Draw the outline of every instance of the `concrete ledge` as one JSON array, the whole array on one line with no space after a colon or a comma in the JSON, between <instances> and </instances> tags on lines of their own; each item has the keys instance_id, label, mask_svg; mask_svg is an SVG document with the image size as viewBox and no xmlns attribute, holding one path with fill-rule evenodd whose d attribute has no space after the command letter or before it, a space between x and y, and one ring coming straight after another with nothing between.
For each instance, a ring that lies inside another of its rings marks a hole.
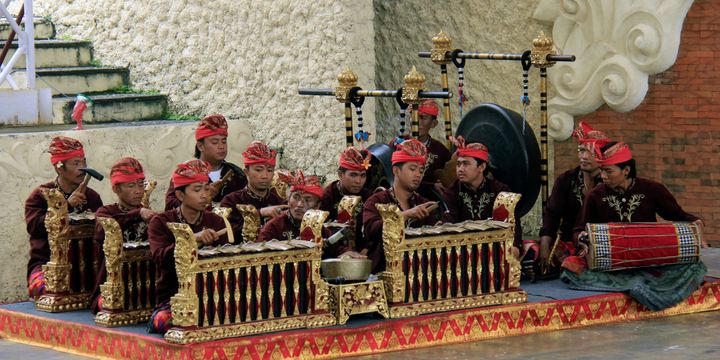
<instances>
[{"instance_id":1,"label":"concrete ledge","mask_svg":"<svg viewBox=\"0 0 720 360\"><path fill-rule=\"evenodd\" d=\"M51 21L45 18L39 17L35 17L34 22L34 35L35 39L51 39L55 37L56 33L54 25ZM0 39L7 40L11 28L7 21L3 18L0 22ZM24 27L24 22L20 25Z\"/></svg>"},{"instance_id":2,"label":"concrete ledge","mask_svg":"<svg viewBox=\"0 0 720 360\"><path fill-rule=\"evenodd\" d=\"M88 66L93 58L92 53L92 44L87 41L61 40L39 40L35 42L36 68L78 67ZM17 40L12 45L7 57L4 63L7 63L13 55L18 46ZM15 65L16 70L25 68L25 58L21 57Z\"/></svg>"},{"instance_id":3,"label":"concrete ledge","mask_svg":"<svg viewBox=\"0 0 720 360\"><path fill-rule=\"evenodd\" d=\"M36 84L38 88L51 88L53 95L59 95L63 94L72 95L80 93L89 93L106 92L124 85L128 85L129 73L128 68L118 67L74 67L64 68L60 67L58 68L45 68L36 70L37 79ZM26 86L26 79L24 70L13 71L13 76L17 83L21 88Z\"/></svg>"},{"instance_id":4,"label":"concrete ledge","mask_svg":"<svg viewBox=\"0 0 720 360\"><path fill-rule=\"evenodd\" d=\"M167 95L159 94L110 94L108 95L95 95L91 96L93 103L83 114L83 123L122 122L161 118L167 111L168 104ZM53 101L53 124L75 124L71 117L72 111L75 104L75 98L55 98Z\"/></svg>"}]
</instances>

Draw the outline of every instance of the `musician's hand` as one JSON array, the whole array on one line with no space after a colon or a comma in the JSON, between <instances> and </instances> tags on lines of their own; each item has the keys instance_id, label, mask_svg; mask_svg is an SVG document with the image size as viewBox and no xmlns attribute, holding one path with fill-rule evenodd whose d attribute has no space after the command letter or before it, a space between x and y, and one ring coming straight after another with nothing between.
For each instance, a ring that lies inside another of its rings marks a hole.
<instances>
[{"instance_id":1,"label":"musician's hand","mask_svg":"<svg viewBox=\"0 0 720 360\"><path fill-rule=\"evenodd\" d=\"M260 209L260 213L261 217L276 217L281 215L283 211L289 208L289 205L278 205L276 206L271 206L265 207Z\"/></svg>"},{"instance_id":2,"label":"musician's hand","mask_svg":"<svg viewBox=\"0 0 720 360\"><path fill-rule=\"evenodd\" d=\"M513 246L511 250L512 255L515 259L519 261L520 259L520 250L518 247L514 246Z\"/></svg>"},{"instance_id":3,"label":"musician's hand","mask_svg":"<svg viewBox=\"0 0 720 360\"><path fill-rule=\"evenodd\" d=\"M540 240L540 248L539 257L542 264L546 266L549 265L552 260L553 259L549 259L551 248L550 244L552 240L553 239L549 236L542 236Z\"/></svg>"},{"instance_id":4,"label":"musician's hand","mask_svg":"<svg viewBox=\"0 0 720 360\"><path fill-rule=\"evenodd\" d=\"M577 256L581 257L585 257L588 253L589 250L587 245L586 244L581 242L582 243L578 243L578 249Z\"/></svg>"},{"instance_id":5,"label":"musician's hand","mask_svg":"<svg viewBox=\"0 0 720 360\"><path fill-rule=\"evenodd\" d=\"M221 180L219 180L212 183L208 186L208 196L210 199L214 199L217 194L219 193L222 186L223 185Z\"/></svg>"},{"instance_id":6,"label":"musician's hand","mask_svg":"<svg viewBox=\"0 0 720 360\"><path fill-rule=\"evenodd\" d=\"M210 229L205 229L197 233L195 233L196 240L203 245L212 245L214 241L216 241L219 237L215 231L216 230Z\"/></svg>"},{"instance_id":7,"label":"musician's hand","mask_svg":"<svg viewBox=\"0 0 720 360\"><path fill-rule=\"evenodd\" d=\"M149 209L145 208L141 208L140 211L140 216L144 222L149 223L149 222L156 213L153 211Z\"/></svg>"},{"instance_id":8,"label":"musician's hand","mask_svg":"<svg viewBox=\"0 0 720 360\"><path fill-rule=\"evenodd\" d=\"M405 217L419 219L423 219L430 215L431 211L427 208L436 204L433 200L419 205L405 211L403 211L403 216Z\"/></svg>"},{"instance_id":9,"label":"musician's hand","mask_svg":"<svg viewBox=\"0 0 720 360\"><path fill-rule=\"evenodd\" d=\"M349 250L340 255L339 258L348 258L361 259L365 259L368 257L367 256L355 251Z\"/></svg>"},{"instance_id":10,"label":"musician's hand","mask_svg":"<svg viewBox=\"0 0 720 360\"><path fill-rule=\"evenodd\" d=\"M693 223L698 225L700 233L702 234L704 230L704 222L700 219L696 219L698 220L693 221ZM704 236L701 236L701 247L704 248L709 248L709 245L706 240Z\"/></svg>"},{"instance_id":11,"label":"musician's hand","mask_svg":"<svg viewBox=\"0 0 720 360\"><path fill-rule=\"evenodd\" d=\"M87 203L86 193L85 195L86 186L82 184L72 193L67 200L68 204L72 207L77 208Z\"/></svg>"},{"instance_id":12,"label":"musician's hand","mask_svg":"<svg viewBox=\"0 0 720 360\"><path fill-rule=\"evenodd\" d=\"M362 249L359 253L362 255L367 256L368 252L368 250L369 249L366 248Z\"/></svg>"},{"instance_id":13,"label":"musician's hand","mask_svg":"<svg viewBox=\"0 0 720 360\"><path fill-rule=\"evenodd\" d=\"M434 188L437 193L442 196L446 188L445 187L440 181L438 181L434 184Z\"/></svg>"}]
</instances>

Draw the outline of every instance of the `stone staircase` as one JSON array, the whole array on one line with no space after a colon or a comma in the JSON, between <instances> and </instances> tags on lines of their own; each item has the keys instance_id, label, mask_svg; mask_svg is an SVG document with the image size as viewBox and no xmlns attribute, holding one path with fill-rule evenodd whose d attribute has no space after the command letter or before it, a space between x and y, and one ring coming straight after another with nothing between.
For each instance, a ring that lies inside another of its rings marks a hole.
<instances>
[{"instance_id":1,"label":"stone staircase","mask_svg":"<svg viewBox=\"0 0 720 360\"><path fill-rule=\"evenodd\" d=\"M53 95L53 124L74 124L71 115L77 93L88 95L94 104L84 112L83 122L90 123L122 122L153 119L161 119L168 112L168 100L167 95L156 93L136 93L131 90L129 78L129 69L124 67L98 66L93 56L92 42L86 41L56 39L55 27L50 20L43 18L35 18L36 85L40 88L50 88ZM26 82L24 56L15 66L12 75L20 87ZM0 22L0 40L7 38L10 29L8 24ZM10 59L18 45L15 40L5 62ZM5 84L0 88L9 86Z\"/></svg>"}]
</instances>

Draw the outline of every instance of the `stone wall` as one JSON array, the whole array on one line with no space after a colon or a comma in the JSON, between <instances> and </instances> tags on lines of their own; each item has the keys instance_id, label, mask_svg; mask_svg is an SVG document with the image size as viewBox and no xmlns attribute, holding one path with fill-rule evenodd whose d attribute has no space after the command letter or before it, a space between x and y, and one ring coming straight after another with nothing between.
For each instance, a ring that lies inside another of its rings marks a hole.
<instances>
[{"instance_id":1,"label":"stone wall","mask_svg":"<svg viewBox=\"0 0 720 360\"><path fill-rule=\"evenodd\" d=\"M467 51L505 53L521 53L532 48L532 40L543 30L549 35L551 29L531 19L533 12L539 0L481 1L451 0L437 3L420 0L400 0L396 1L376 0L374 4L375 12L375 45L376 65L375 80L380 89L396 89L402 86L404 76L414 65L425 77L428 89L440 89L440 69L429 59L418 58L417 51L430 51L432 39L441 29L453 39L452 48L460 48ZM519 62L501 61L468 60L465 67L464 91L468 99L463 112L482 102L492 102L521 113L522 69ZM396 119L399 108L393 99L379 99L377 103L377 140L387 141L398 133L399 124ZM530 97L532 102L527 112L527 120L539 137L539 71L531 68L530 79ZM540 221L539 199L535 209L523 218L523 229L526 234L536 235ZM449 64L450 90L457 96L457 71L455 65ZM453 130L460 123L456 96L451 101ZM436 138L445 138L441 115L440 123L431 134ZM410 132L410 124L408 120L406 131Z\"/></svg>"},{"instance_id":2,"label":"stone wall","mask_svg":"<svg viewBox=\"0 0 720 360\"><path fill-rule=\"evenodd\" d=\"M310 98L297 96L297 87L332 87L344 65L350 65L359 76L361 87L372 87L375 65L373 46L373 10L371 1L332 0L304 1L279 0L275 1L224 0L208 1L173 0L122 1L108 0L60 0L36 2L35 14L49 16L56 25L59 36L93 40L95 56L104 65L130 66L132 86L142 89L155 89L169 94L171 107L174 111L202 116L209 113L222 113L228 117L247 121L255 137L267 141L270 145L284 148L286 164L322 174L331 174L336 164L336 155L344 146L342 106L331 98ZM367 104L366 130L374 133L373 104Z\"/></svg>"},{"instance_id":3,"label":"stone wall","mask_svg":"<svg viewBox=\"0 0 720 360\"><path fill-rule=\"evenodd\" d=\"M89 167L96 169L107 177L102 183L92 180L89 186L100 194L105 204L116 203L116 198L111 189L108 176L110 168L117 159L124 156L132 156L138 158L144 166L147 180L158 180L158 186L152 196L151 207L156 210L164 209L164 195L176 164L191 158L195 142L194 137L195 121L170 125L166 123L138 126L104 127L83 131L54 131L6 134L0 135L0 185L0 197L3 205L0 209L0 237L3 241L0 247L0 263L4 271L0 271L0 302L13 301L27 297L25 270L27 264L29 247L23 214L25 200L34 187L54 179L55 175L47 149L51 139L59 135L71 136L83 142ZM242 164L240 153L252 139L247 122L243 120L229 121L229 153L228 160L237 164Z\"/></svg>"}]
</instances>

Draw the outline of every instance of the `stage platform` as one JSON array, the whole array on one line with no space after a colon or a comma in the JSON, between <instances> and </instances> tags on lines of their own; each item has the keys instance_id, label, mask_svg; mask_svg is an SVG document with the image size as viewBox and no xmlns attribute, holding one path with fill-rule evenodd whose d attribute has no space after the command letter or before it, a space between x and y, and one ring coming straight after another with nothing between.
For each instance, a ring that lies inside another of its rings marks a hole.
<instances>
[{"instance_id":1,"label":"stage platform","mask_svg":"<svg viewBox=\"0 0 720 360\"><path fill-rule=\"evenodd\" d=\"M361 315L351 317L347 325L316 329L291 331L187 345L168 344L160 335L146 334L144 325L108 329L95 326L92 315L88 311L54 314L35 311L33 302L25 302L0 305L0 337L8 340L96 358L149 359L225 359L332 358L421 348L550 331L572 329L594 325L638 320L708 311L720 310L720 249L704 249L702 257L709 270L705 284L680 305L658 312L651 312L624 294L577 291L570 290L558 280L522 285L529 295L529 301L523 304L496 306L426 315L413 318L385 320L375 316Z\"/></svg>"}]
</instances>

